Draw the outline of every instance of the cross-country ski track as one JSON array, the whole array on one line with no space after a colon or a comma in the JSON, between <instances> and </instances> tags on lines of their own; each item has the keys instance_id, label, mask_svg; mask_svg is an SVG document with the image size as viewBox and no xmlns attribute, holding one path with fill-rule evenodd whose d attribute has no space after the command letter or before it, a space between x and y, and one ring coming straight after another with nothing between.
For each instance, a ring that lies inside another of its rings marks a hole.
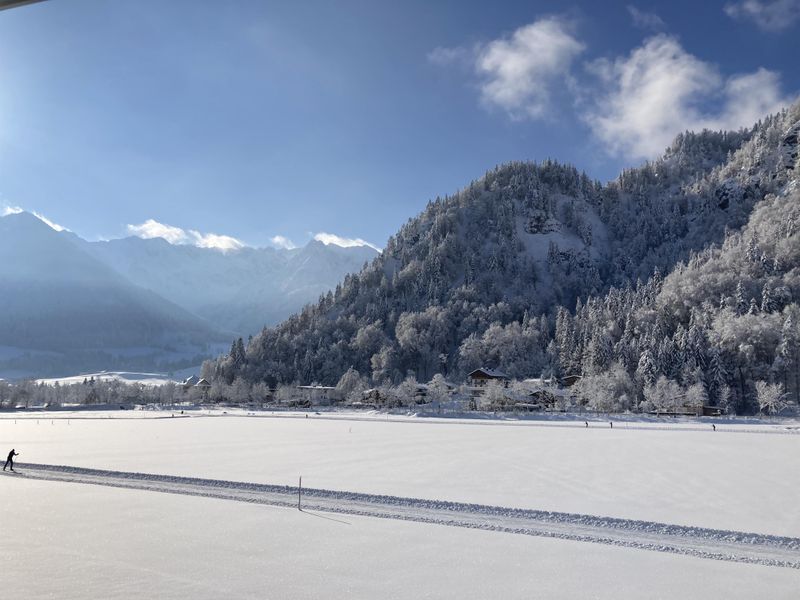
<instances>
[{"instance_id":1,"label":"cross-country ski track","mask_svg":"<svg viewBox=\"0 0 800 600\"><path fill-rule=\"evenodd\" d=\"M607 517L444 501L308 488L302 488L302 511L320 512L399 520L604 544L718 560L800 569L800 538L731 531ZM298 487L73 467L41 464L20 463L23 477L36 480L85 484L221 499L297 509Z\"/></svg>"}]
</instances>

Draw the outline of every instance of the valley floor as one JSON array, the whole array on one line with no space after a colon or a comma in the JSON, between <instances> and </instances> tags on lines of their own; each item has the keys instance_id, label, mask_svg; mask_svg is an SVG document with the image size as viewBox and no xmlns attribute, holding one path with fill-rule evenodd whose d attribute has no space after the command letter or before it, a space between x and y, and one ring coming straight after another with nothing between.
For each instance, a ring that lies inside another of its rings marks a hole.
<instances>
[{"instance_id":1,"label":"valley floor","mask_svg":"<svg viewBox=\"0 0 800 600\"><path fill-rule=\"evenodd\" d=\"M607 422L547 421L477 421L360 414L289 414L249 416L245 413L178 415L140 411L59 413L0 414L0 443L17 449L19 474L0 477L3 541L0 545L3 598L218 598L335 598L490 598L792 598L800 584L800 479L794 476L800 466L796 423L720 423L714 433L706 422L619 421L612 430ZM294 508L299 475L306 489L302 512Z\"/></svg>"}]
</instances>

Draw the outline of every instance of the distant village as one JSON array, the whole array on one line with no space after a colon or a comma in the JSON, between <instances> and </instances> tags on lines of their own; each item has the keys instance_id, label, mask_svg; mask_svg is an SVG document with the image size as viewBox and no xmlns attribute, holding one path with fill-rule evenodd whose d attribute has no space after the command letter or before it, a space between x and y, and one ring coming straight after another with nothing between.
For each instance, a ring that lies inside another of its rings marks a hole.
<instances>
[{"instance_id":1,"label":"distant village","mask_svg":"<svg viewBox=\"0 0 800 600\"><path fill-rule=\"evenodd\" d=\"M251 407L292 408L331 407L345 407L353 409L377 409L406 407L427 408L437 411L445 410L511 412L597 412L579 392L577 384L583 378L579 375L570 375L562 377L513 379L501 370L483 367L469 373L464 383L458 385L437 374L429 383L422 383L410 378L398 385L366 388L348 386L346 375L336 387L317 384L287 385L264 390L261 398L243 398L235 393L228 395L214 393L215 384L193 375L182 383L183 392L204 401L224 405L244 404ZM722 412L720 408L687 399L676 397L667 405L648 412L668 416L720 416ZM229 387L235 389L235 383Z\"/></svg>"},{"instance_id":2,"label":"distant village","mask_svg":"<svg viewBox=\"0 0 800 600\"><path fill-rule=\"evenodd\" d=\"M463 382L456 383L437 373L428 383L419 382L411 375L397 385L368 386L367 380L350 368L334 386L311 384L286 384L271 388L262 382L251 384L240 379L227 383L193 375L178 383L161 375L161 379L146 378L157 374L106 372L57 380L23 381L12 383L0 379L0 408L17 410L51 408L61 406L103 406L114 409L155 408L181 405L186 406L239 407L257 410L300 410L320 407L356 410L378 410L405 409L438 413L475 411L517 413L609 413L626 412L617 405L598 404L596 392L586 386L587 381L581 375L514 379L499 369L484 367L471 371ZM637 411L662 416L719 416L725 413L720 407L706 405L699 396L669 392ZM779 414L774 410L766 410L766 414ZM125 380L123 376L140 378Z\"/></svg>"}]
</instances>

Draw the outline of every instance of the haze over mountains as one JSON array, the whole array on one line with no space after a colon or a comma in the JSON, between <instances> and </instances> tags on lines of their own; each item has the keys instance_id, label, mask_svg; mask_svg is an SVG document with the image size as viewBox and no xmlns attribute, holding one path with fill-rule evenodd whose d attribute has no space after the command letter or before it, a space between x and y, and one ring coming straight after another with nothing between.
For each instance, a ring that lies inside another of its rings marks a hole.
<instances>
[{"instance_id":1,"label":"haze over mountains","mask_svg":"<svg viewBox=\"0 0 800 600\"><path fill-rule=\"evenodd\" d=\"M57 232L34 215L24 212L0 217L0 377L61 375L100 369L157 370L169 371L193 365L228 348L232 336L249 336L274 323L336 286L346 273L356 271L378 254L367 246L345 248L312 240L306 247L289 250L245 248L229 253L186 245L173 245L160 238L148 239L133 237L103 242L88 242L67 231Z\"/></svg>"},{"instance_id":2,"label":"haze over mountains","mask_svg":"<svg viewBox=\"0 0 800 600\"><path fill-rule=\"evenodd\" d=\"M76 240L87 252L138 286L155 291L165 298L214 324L220 330L233 332L244 337L258 332L266 325L274 325L305 305L336 286L347 273L356 272L377 256L377 252L369 246L342 247L313 240L303 247L292 249L258 248L246 247L236 251L223 253L216 250L189 245L174 245L161 238L145 239L130 237L104 242L87 242Z\"/></svg>"}]
</instances>

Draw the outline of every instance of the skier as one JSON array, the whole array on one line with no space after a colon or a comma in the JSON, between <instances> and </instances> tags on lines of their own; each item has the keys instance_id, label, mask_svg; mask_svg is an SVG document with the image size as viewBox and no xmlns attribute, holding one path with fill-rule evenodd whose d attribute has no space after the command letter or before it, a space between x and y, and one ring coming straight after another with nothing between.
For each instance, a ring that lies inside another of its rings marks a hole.
<instances>
[{"instance_id":1,"label":"skier","mask_svg":"<svg viewBox=\"0 0 800 600\"><path fill-rule=\"evenodd\" d=\"M588 421L585 421L585 428L588 428Z\"/></svg>"},{"instance_id":2,"label":"skier","mask_svg":"<svg viewBox=\"0 0 800 600\"><path fill-rule=\"evenodd\" d=\"M712 430L715 431L716 431L716 427L715 424L712 424Z\"/></svg>"},{"instance_id":3,"label":"skier","mask_svg":"<svg viewBox=\"0 0 800 600\"><path fill-rule=\"evenodd\" d=\"M15 449L12 449L8 455L7 460L3 468L4 472L8 466L9 467L10 465L10 469L13 473L14 472L13 465L13 457L19 455L19 453L16 453Z\"/></svg>"},{"instance_id":4,"label":"skier","mask_svg":"<svg viewBox=\"0 0 800 600\"><path fill-rule=\"evenodd\" d=\"M610 428L613 429L613 422L610 421Z\"/></svg>"}]
</instances>

